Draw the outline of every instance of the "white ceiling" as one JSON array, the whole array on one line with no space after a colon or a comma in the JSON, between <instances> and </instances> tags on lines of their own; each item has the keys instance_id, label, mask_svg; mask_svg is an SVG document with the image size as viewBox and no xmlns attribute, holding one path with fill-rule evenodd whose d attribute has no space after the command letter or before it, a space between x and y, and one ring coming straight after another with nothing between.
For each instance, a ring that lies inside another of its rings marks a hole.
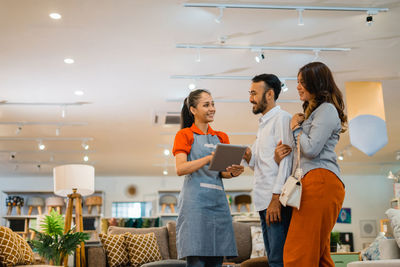
<instances>
[{"instance_id":1,"label":"white ceiling","mask_svg":"<svg viewBox=\"0 0 400 267\"><path fill-rule=\"evenodd\" d=\"M370 158L353 147L341 165L344 174L382 174L399 169L400 161L396 161L396 152L400 150L399 90L400 74L400 3L394 0L336 1L241 1L241 3L260 3L288 5L389 7L389 11L375 16L372 27L365 26L365 12L304 11L304 26L297 26L297 11L271 10L225 9L222 24L215 23L214 19L220 12L214 8L183 8L185 1L171 0L138 1L134 0L36 1L0 0L0 99L10 102L37 102L60 103L86 101L92 104L67 107L67 118L61 118L61 108L57 106L0 106L0 121L53 122L87 122L88 126L66 126L61 129L60 138L73 137L92 137L90 159L95 164L97 175L149 176L162 175L163 165L167 163L170 175L174 175L173 156L163 157L163 146L172 147L174 134L179 128L154 125L152 119L155 112L179 111L182 103L166 101L185 97L188 93L187 85L191 80L170 79L170 75L240 75L251 76L262 73L274 73L280 76L295 76L301 66L313 60L314 52L267 51L264 62L257 64L254 60L254 54L248 50L200 50L201 62L196 62L196 49L175 49L176 43L218 44L220 36L227 36L226 45L310 46L351 47L351 52L320 52L320 59L334 71L337 82L344 94L344 82L355 80L382 81L390 144ZM0 152L0 176L21 175L48 175L57 162L82 162L83 150L79 141L60 141L46 142L48 151L54 151L54 163L48 165L51 153L18 153L18 151L37 151L37 143L33 141L0 141L0 151L17 151L16 158L10 163L10 152ZM257 117L251 113L251 105L247 103L217 103L217 115L213 128L231 133L257 131ZM200 80L197 86L210 89L215 99L248 99L249 81L215 80ZM25 126L19 136L15 135L16 126L0 125L0 137L55 137L55 126ZM288 81L289 91L281 95L281 99L294 100L298 99L295 81ZM231 143L248 144L253 143L254 136L231 135ZM300 103L282 103L281 107L292 113L301 111ZM349 145L348 134L343 134L337 149L338 153ZM51 12L59 12L63 17L58 21L48 18ZM62 61L67 57L75 58L75 63L69 66ZM74 96L74 90L84 90L85 96Z\"/></svg>"}]
</instances>

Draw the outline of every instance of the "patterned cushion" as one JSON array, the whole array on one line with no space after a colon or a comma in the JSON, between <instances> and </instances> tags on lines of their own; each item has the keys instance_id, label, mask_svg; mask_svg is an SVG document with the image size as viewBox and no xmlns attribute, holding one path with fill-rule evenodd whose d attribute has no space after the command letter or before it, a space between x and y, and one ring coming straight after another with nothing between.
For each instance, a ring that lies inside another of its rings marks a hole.
<instances>
[{"instance_id":1,"label":"patterned cushion","mask_svg":"<svg viewBox=\"0 0 400 267\"><path fill-rule=\"evenodd\" d=\"M385 239L385 237L381 232L376 238L367 248L362 251L361 252L361 256L364 261L373 260L379 260L381 259L380 250L379 246L380 240Z\"/></svg>"},{"instance_id":2,"label":"patterned cushion","mask_svg":"<svg viewBox=\"0 0 400 267\"><path fill-rule=\"evenodd\" d=\"M130 233L125 233L125 242L128 250L130 262L133 267L138 267L143 264L156 261L160 261L162 259L155 235L154 233L151 233L134 235Z\"/></svg>"},{"instance_id":3,"label":"patterned cushion","mask_svg":"<svg viewBox=\"0 0 400 267\"><path fill-rule=\"evenodd\" d=\"M129 263L128 253L125 246L124 237L123 235L101 234L99 234L100 239L106 252L107 259L108 261L109 267L116 267L128 265Z\"/></svg>"},{"instance_id":4,"label":"patterned cushion","mask_svg":"<svg viewBox=\"0 0 400 267\"><path fill-rule=\"evenodd\" d=\"M251 226L252 247L252 252L250 258L256 258L265 256L265 248L263 240L263 235L262 230L260 226Z\"/></svg>"},{"instance_id":5,"label":"patterned cushion","mask_svg":"<svg viewBox=\"0 0 400 267\"><path fill-rule=\"evenodd\" d=\"M391 208L392 209L388 209L385 214L387 215L391 224L393 230L393 234L399 247L400 247L400 210Z\"/></svg>"},{"instance_id":6,"label":"patterned cushion","mask_svg":"<svg viewBox=\"0 0 400 267\"><path fill-rule=\"evenodd\" d=\"M19 247L19 242L16 238L15 233L12 232L12 230L6 227L2 226L0 226L0 264L2 264L5 266L13 266L17 264L19 264L19 260L21 257L21 253Z\"/></svg>"},{"instance_id":7,"label":"patterned cushion","mask_svg":"<svg viewBox=\"0 0 400 267\"><path fill-rule=\"evenodd\" d=\"M21 258L19 260L18 264L22 264L29 265L33 263L34 263L35 259L34 258L34 254L31 248L27 242L19 235L15 233L14 234L16 239L18 243L19 249L21 254Z\"/></svg>"}]
</instances>

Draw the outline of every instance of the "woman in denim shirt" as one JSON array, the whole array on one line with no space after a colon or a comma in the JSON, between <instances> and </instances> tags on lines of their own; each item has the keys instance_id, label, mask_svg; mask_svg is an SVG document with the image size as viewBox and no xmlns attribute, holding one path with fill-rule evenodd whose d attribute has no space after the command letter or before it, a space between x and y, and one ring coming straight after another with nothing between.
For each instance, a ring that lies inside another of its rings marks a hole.
<instances>
[{"instance_id":1,"label":"woman in denim shirt","mask_svg":"<svg viewBox=\"0 0 400 267\"><path fill-rule=\"evenodd\" d=\"M302 67L298 73L298 92L303 104L304 114L295 114L292 119L291 126L295 139L300 141L300 166L303 172L302 185L302 195L300 210L294 209L284 249L284 267L300 267L335 266L330 256L330 234L337 220L345 195L344 185L340 179L340 171L334 149L338 142L340 133L344 132L347 118L344 112L344 104L342 94L338 88L328 67L320 62L313 62ZM282 145L276 148L276 158L283 158L290 150L289 146Z\"/></svg>"}]
</instances>

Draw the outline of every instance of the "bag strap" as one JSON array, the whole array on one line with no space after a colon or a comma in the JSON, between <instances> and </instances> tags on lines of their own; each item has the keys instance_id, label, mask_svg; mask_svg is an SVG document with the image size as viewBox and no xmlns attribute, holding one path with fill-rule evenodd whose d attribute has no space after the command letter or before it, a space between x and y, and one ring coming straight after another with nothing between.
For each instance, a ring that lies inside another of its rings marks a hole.
<instances>
[{"instance_id":1,"label":"bag strap","mask_svg":"<svg viewBox=\"0 0 400 267\"><path fill-rule=\"evenodd\" d=\"M298 178L295 175L298 168L299 170L300 164L300 137L302 133L302 132L301 130L299 134L298 134L296 146L297 152L296 163L294 167L293 165L292 172L292 176Z\"/></svg>"}]
</instances>

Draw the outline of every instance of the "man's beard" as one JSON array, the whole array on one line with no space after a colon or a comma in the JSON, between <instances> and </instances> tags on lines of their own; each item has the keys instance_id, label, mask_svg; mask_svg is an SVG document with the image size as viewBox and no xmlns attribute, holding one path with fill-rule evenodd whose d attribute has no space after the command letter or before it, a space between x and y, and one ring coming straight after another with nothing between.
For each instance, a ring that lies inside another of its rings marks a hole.
<instances>
[{"instance_id":1,"label":"man's beard","mask_svg":"<svg viewBox=\"0 0 400 267\"><path fill-rule=\"evenodd\" d=\"M254 114L258 114L264 112L266 110L267 106L267 101L266 103L265 98L264 96L261 100L261 102L254 107L253 108L252 110Z\"/></svg>"}]
</instances>

